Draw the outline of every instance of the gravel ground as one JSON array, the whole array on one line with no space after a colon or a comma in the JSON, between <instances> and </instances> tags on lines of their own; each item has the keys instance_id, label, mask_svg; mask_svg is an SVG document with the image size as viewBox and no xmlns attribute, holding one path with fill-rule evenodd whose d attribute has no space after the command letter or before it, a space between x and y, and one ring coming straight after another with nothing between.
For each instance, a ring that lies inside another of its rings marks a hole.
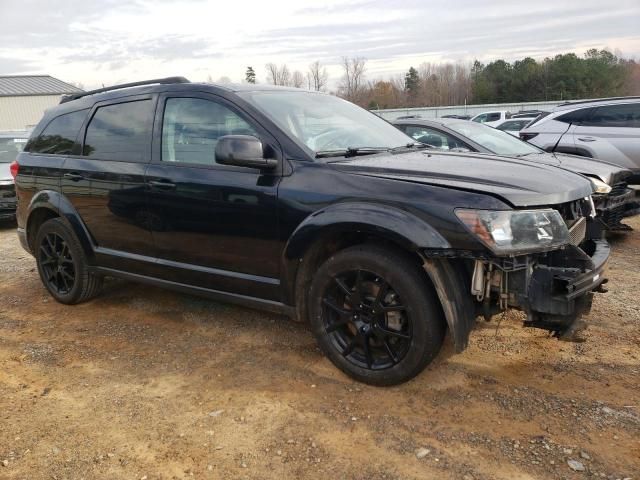
<instances>
[{"instance_id":1,"label":"gravel ground","mask_svg":"<svg viewBox=\"0 0 640 480\"><path fill-rule=\"evenodd\" d=\"M352 382L321 356L307 328L281 317L121 281L107 281L103 295L88 303L70 308L53 302L40 284L33 259L20 248L12 224L0 224L0 479L122 479L245 478L266 479L301 478L396 479L640 479L640 233L640 220L631 221L637 232L613 240L613 254L609 269L609 293L596 296L585 344L561 343L541 331L522 329L520 314L509 314L500 322L478 323L467 352L454 356L450 347L415 380L394 388L375 388Z\"/></svg>"}]
</instances>

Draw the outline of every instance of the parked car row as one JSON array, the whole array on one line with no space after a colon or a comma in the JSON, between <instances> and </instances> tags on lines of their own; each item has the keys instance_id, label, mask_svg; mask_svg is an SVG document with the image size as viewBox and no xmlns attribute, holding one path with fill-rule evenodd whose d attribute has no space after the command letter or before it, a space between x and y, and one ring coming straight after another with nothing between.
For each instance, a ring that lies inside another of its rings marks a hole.
<instances>
[{"instance_id":1,"label":"parked car row","mask_svg":"<svg viewBox=\"0 0 640 480\"><path fill-rule=\"evenodd\" d=\"M322 351L339 368L359 381L380 385L400 384L421 372L438 354L448 329L457 352L466 348L475 320L514 308L526 312L524 326L545 329L557 337L572 340L581 332L595 292L604 292L609 246L603 234L601 195L611 201L613 185L626 181L622 169L595 161L582 168L570 157L548 156L503 132L493 144L482 136L494 131L470 121L463 124L483 129L480 135L455 124L441 123L439 132L411 117L400 123L402 131L377 116L335 96L285 87L199 84L175 77L110 87L65 97L60 105L47 111L10 169L16 182L18 237L25 250L34 255L41 281L54 299L67 305L87 301L99 293L104 276L114 276L278 312L308 323Z\"/></svg>"}]
</instances>

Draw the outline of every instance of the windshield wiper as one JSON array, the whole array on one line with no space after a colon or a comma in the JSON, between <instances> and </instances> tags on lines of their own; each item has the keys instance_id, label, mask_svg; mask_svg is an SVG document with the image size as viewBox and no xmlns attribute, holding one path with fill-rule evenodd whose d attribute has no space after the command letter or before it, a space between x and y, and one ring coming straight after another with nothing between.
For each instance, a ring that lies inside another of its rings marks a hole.
<instances>
[{"instance_id":1,"label":"windshield wiper","mask_svg":"<svg viewBox=\"0 0 640 480\"><path fill-rule=\"evenodd\" d=\"M345 149L323 150L316 152L315 158L339 157L343 157L347 158L352 157L390 151L390 149L386 147L349 147Z\"/></svg>"},{"instance_id":2,"label":"windshield wiper","mask_svg":"<svg viewBox=\"0 0 640 480\"><path fill-rule=\"evenodd\" d=\"M433 149L437 148L431 145L419 142L412 142L414 143L409 143L405 145L400 146L390 149L391 152L394 152L406 149L414 149L412 148L421 149Z\"/></svg>"}]
</instances>

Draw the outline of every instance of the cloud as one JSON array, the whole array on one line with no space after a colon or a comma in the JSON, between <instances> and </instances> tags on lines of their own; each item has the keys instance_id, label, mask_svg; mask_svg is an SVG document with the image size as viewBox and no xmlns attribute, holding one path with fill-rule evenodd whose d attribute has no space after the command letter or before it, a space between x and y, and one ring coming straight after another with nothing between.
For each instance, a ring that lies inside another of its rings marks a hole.
<instances>
[{"instance_id":1,"label":"cloud","mask_svg":"<svg viewBox=\"0 0 640 480\"><path fill-rule=\"evenodd\" d=\"M305 70L310 63L318 59L327 65L333 78L339 77L341 56L362 56L369 60L369 76L398 74L422 62L489 60L496 58L512 60L526 56L541 58L569 51L581 54L587 48L617 48L626 56L640 57L640 3L636 0L617 0L614 8L603 9L601 0L574 0L563 2L540 0L526 4L509 0L397 0L325 0L320 4L306 0L285 0L230 2L195 0L172 1L166 0L59 0L54 5L48 0L25 0L21 2L0 2L0 73L39 72L53 74L65 80L91 86L168 75L183 75L199 80L228 76L234 80L241 80L247 65L253 65L259 78L265 76L264 65L269 62L288 63L291 69Z\"/></svg>"}]
</instances>

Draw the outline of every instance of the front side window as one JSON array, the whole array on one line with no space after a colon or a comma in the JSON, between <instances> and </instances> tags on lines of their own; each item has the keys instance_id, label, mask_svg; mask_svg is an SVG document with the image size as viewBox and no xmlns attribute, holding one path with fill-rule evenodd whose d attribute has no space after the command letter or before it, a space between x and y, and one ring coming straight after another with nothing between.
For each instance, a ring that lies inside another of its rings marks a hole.
<instances>
[{"instance_id":1,"label":"front side window","mask_svg":"<svg viewBox=\"0 0 640 480\"><path fill-rule=\"evenodd\" d=\"M619 127L640 128L640 103L626 104L606 106L596 108L594 112L588 120L582 125L606 127Z\"/></svg>"},{"instance_id":2,"label":"front side window","mask_svg":"<svg viewBox=\"0 0 640 480\"><path fill-rule=\"evenodd\" d=\"M87 128L82 155L89 157L123 161L140 162L146 159L151 147L152 105L151 99L102 106L97 109Z\"/></svg>"},{"instance_id":3,"label":"front side window","mask_svg":"<svg viewBox=\"0 0 640 480\"><path fill-rule=\"evenodd\" d=\"M418 142L429 145L436 148L444 150L449 150L455 148L467 148L467 146L450 135L440 131L426 127L415 125L417 126L407 126L404 131L415 140Z\"/></svg>"},{"instance_id":4,"label":"front side window","mask_svg":"<svg viewBox=\"0 0 640 480\"><path fill-rule=\"evenodd\" d=\"M473 120L474 122L483 123L487 121L487 114L482 114L473 118Z\"/></svg>"},{"instance_id":5,"label":"front side window","mask_svg":"<svg viewBox=\"0 0 640 480\"><path fill-rule=\"evenodd\" d=\"M67 155L72 153L72 149L79 131L86 117L88 110L86 109L61 115L53 119L45 128L40 135L30 140L24 150L35 153Z\"/></svg>"},{"instance_id":6,"label":"front side window","mask_svg":"<svg viewBox=\"0 0 640 480\"><path fill-rule=\"evenodd\" d=\"M340 98L331 95L302 91L260 91L239 93L242 97L259 109L285 132L298 140L315 153L328 152L362 148L387 149L406 146L412 141L401 131L376 115Z\"/></svg>"},{"instance_id":7,"label":"front side window","mask_svg":"<svg viewBox=\"0 0 640 480\"><path fill-rule=\"evenodd\" d=\"M162 161L209 165L216 165L215 150L218 139L226 135L244 135L259 136L254 128L233 111L220 103L208 100L195 98L169 98L166 102L163 120L162 139Z\"/></svg>"}]
</instances>

